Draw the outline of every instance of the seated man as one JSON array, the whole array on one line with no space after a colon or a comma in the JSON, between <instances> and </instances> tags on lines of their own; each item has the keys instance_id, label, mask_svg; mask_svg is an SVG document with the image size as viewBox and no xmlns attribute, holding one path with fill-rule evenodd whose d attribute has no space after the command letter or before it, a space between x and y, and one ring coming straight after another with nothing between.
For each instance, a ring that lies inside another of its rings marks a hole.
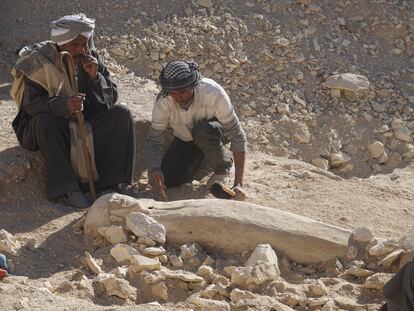
<instances>
[{"instance_id":1,"label":"seated man","mask_svg":"<svg viewBox=\"0 0 414 311\"><path fill-rule=\"evenodd\" d=\"M215 172L212 180L219 180L229 175L232 168L234 158L235 173L233 187L238 199L244 199L245 195L242 190L245 160L246 142L245 134L234 111L234 109L226 92L220 85L211 79L201 77L197 64L183 60L169 62L160 73L160 84L162 89L155 102L152 114L152 124L147 138L146 157L148 169L155 181L164 181L166 188L178 186L192 180L196 171L205 159L208 168ZM165 133L168 127L172 127L174 134L174 139L162 158L162 153ZM233 153L233 160L225 151L224 146L227 142L231 142L231 149Z\"/></svg>"},{"instance_id":2,"label":"seated man","mask_svg":"<svg viewBox=\"0 0 414 311\"><path fill-rule=\"evenodd\" d=\"M132 195L133 193L131 185L135 154L135 140L134 125L129 109L115 104L118 96L117 88L104 64L100 61L93 44L95 21L82 14L66 16L52 23L51 41L45 41L20 51L20 56L12 73L15 79L12 88L12 96L19 108L18 113L12 124L17 137L22 147L28 150L40 150L45 160L48 198L54 198L66 195L69 204L78 208L86 208L91 204L83 192L74 162L84 160L71 156L75 145L80 143L75 130L78 126L74 114L82 112L87 126L91 159L97 189L113 187L117 192ZM67 74L68 67L63 64L62 57L63 50L67 52L73 57L76 67L78 94L72 95L72 89Z\"/></svg>"}]
</instances>

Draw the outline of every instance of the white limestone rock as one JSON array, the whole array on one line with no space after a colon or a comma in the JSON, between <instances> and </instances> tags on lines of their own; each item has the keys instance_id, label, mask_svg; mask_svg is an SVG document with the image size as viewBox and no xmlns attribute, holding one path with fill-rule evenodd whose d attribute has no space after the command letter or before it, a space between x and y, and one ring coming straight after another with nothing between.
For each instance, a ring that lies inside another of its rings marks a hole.
<instances>
[{"instance_id":1,"label":"white limestone rock","mask_svg":"<svg viewBox=\"0 0 414 311\"><path fill-rule=\"evenodd\" d=\"M352 160L352 158L347 154L344 152L340 151L336 153L332 153L330 156L330 164L332 168L338 168L346 164Z\"/></svg>"},{"instance_id":2,"label":"white limestone rock","mask_svg":"<svg viewBox=\"0 0 414 311\"><path fill-rule=\"evenodd\" d=\"M355 92L368 89L370 85L369 80L365 76L349 73L345 73L341 74L333 75L328 78L324 84L325 87L351 91Z\"/></svg>"},{"instance_id":3,"label":"white limestone rock","mask_svg":"<svg viewBox=\"0 0 414 311\"><path fill-rule=\"evenodd\" d=\"M352 266L347 270L345 272L346 274L357 277L365 278L375 274L375 272L370 270L365 269L361 267L353 266Z\"/></svg>"},{"instance_id":4,"label":"white limestone rock","mask_svg":"<svg viewBox=\"0 0 414 311\"><path fill-rule=\"evenodd\" d=\"M181 252L180 257L183 259L188 259L194 257L198 254L202 252L202 250L201 246L196 243L191 243L193 244L185 244L180 247Z\"/></svg>"},{"instance_id":5,"label":"white limestone rock","mask_svg":"<svg viewBox=\"0 0 414 311\"><path fill-rule=\"evenodd\" d=\"M384 258L378 262L379 265L386 269L390 269L390 268L396 261L400 259L401 255L403 255L405 251L401 249L399 249L389 254Z\"/></svg>"},{"instance_id":6,"label":"white limestone rock","mask_svg":"<svg viewBox=\"0 0 414 311\"><path fill-rule=\"evenodd\" d=\"M101 282L104 286L106 291L109 296L116 296L123 299L129 299L133 300L136 299L136 294L137 290L136 288L131 286L127 280L113 277L105 279Z\"/></svg>"},{"instance_id":7,"label":"white limestone rock","mask_svg":"<svg viewBox=\"0 0 414 311\"><path fill-rule=\"evenodd\" d=\"M155 270L159 270L161 266L161 264L158 258L158 257L151 258L140 255L134 255L130 257L131 267L132 271L138 273L144 270L148 270L150 271Z\"/></svg>"},{"instance_id":8,"label":"white limestone rock","mask_svg":"<svg viewBox=\"0 0 414 311\"><path fill-rule=\"evenodd\" d=\"M209 0L197 0L197 4L202 7L206 8L210 8L214 6L214 5L213 1Z\"/></svg>"},{"instance_id":9,"label":"white limestone rock","mask_svg":"<svg viewBox=\"0 0 414 311\"><path fill-rule=\"evenodd\" d=\"M0 233L0 252L4 252L14 256L17 256L21 247L20 242L16 240L14 236L10 233L7 231L1 228Z\"/></svg>"},{"instance_id":10,"label":"white limestone rock","mask_svg":"<svg viewBox=\"0 0 414 311\"><path fill-rule=\"evenodd\" d=\"M308 296L313 297L321 297L327 295L328 291L325 285L322 281L318 280L317 282L308 285L308 290L307 292Z\"/></svg>"},{"instance_id":11,"label":"white limestone rock","mask_svg":"<svg viewBox=\"0 0 414 311\"><path fill-rule=\"evenodd\" d=\"M180 256L173 255L169 256L169 258L170 261L173 266L173 267L180 268L178 267L183 267L184 263L181 257Z\"/></svg>"},{"instance_id":12,"label":"white limestone rock","mask_svg":"<svg viewBox=\"0 0 414 311\"><path fill-rule=\"evenodd\" d=\"M130 230L138 237L148 238L160 244L164 244L166 239L166 231L164 226L152 218L142 213L138 212L134 212L129 214L126 218L126 227Z\"/></svg>"},{"instance_id":13,"label":"white limestone rock","mask_svg":"<svg viewBox=\"0 0 414 311\"><path fill-rule=\"evenodd\" d=\"M110 251L111 256L114 257L117 262L122 262L130 259L131 256L140 254L137 250L129 245L123 244L116 244Z\"/></svg>"},{"instance_id":14,"label":"white limestone rock","mask_svg":"<svg viewBox=\"0 0 414 311\"><path fill-rule=\"evenodd\" d=\"M247 261L245 265L247 267L253 267L260 264L264 263L268 263L269 265L273 265L277 274L280 275L280 271L278 265L278 259L276 254L272 247L268 244L258 244L248 260Z\"/></svg>"},{"instance_id":15,"label":"white limestone rock","mask_svg":"<svg viewBox=\"0 0 414 311\"><path fill-rule=\"evenodd\" d=\"M162 246L160 247L148 247L142 250L142 251L144 255L153 256L160 256L165 254L166 252L166 251Z\"/></svg>"},{"instance_id":16,"label":"white limestone rock","mask_svg":"<svg viewBox=\"0 0 414 311\"><path fill-rule=\"evenodd\" d=\"M204 279L201 277L191 272L183 270L170 270L166 268L163 267L161 270L162 274L168 279L168 278L173 279L179 279L185 282L190 283L204 283Z\"/></svg>"},{"instance_id":17,"label":"white limestone rock","mask_svg":"<svg viewBox=\"0 0 414 311\"><path fill-rule=\"evenodd\" d=\"M110 226L98 228L98 232L110 243L113 244L127 242L127 237L124 231L123 230L122 226L116 226L112 225Z\"/></svg>"},{"instance_id":18,"label":"white limestone rock","mask_svg":"<svg viewBox=\"0 0 414 311\"><path fill-rule=\"evenodd\" d=\"M252 299L256 298L256 295L253 293L249 291L241 290L237 288L234 288L230 293L230 297L231 301L235 303L242 299Z\"/></svg>"}]
</instances>

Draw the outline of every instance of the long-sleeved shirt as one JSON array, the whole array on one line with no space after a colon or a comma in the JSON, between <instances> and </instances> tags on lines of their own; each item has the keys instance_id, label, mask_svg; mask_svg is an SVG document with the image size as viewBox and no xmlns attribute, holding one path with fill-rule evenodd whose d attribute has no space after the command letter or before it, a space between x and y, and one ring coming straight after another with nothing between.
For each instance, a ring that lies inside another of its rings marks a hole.
<instances>
[{"instance_id":1,"label":"long-sleeved shirt","mask_svg":"<svg viewBox=\"0 0 414 311\"><path fill-rule=\"evenodd\" d=\"M215 118L222 124L225 142L231 142L231 151L245 151L246 147L246 138L244 133L229 97L225 91L219 84L212 80L204 77L195 88L194 93L193 101L191 105L187 110L183 108L170 96L162 97L157 99L154 105L152 115L152 124L148 135L145 155L148 169L151 170L160 166L166 129L172 127L175 136L184 141L192 141L193 139L191 132L195 123L204 119L209 120Z\"/></svg>"},{"instance_id":2,"label":"long-sleeved shirt","mask_svg":"<svg viewBox=\"0 0 414 311\"><path fill-rule=\"evenodd\" d=\"M43 87L26 77L24 83L25 83L23 96L19 111L12 124L13 128L20 143L22 144L24 131L29 122L30 118L40 113L49 113L57 117L65 118L69 118L71 114L67 107L68 96L61 96L49 97L47 91ZM92 50L92 55L98 58L98 77L96 80L92 79L80 65L77 66L78 88L79 93L86 94L83 113L86 119L102 111L105 111L117 101L118 96L116 84L111 80L109 72L101 61L96 53Z\"/></svg>"}]
</instances>

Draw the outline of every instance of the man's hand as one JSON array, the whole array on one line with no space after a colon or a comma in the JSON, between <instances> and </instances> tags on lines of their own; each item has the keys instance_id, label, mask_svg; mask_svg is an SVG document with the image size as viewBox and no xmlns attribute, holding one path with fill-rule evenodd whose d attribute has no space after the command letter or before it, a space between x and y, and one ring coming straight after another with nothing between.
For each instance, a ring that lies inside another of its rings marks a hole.
<instances>
[{"instance_id":1,"label":"man's hand","mask_svg":"<svg viewBox=\"0 0 414 311\"><path fill-rule=\"evenodd\" d=\"M98 75L98 60L94 56L90 54L85 54L82 60L82 65L84 69L92 79L97 79Z\"/></svg>"},{"instance_id":2,"label":"man's hand","mask_svg":"<svg viewBox=\"0 0 414 311\"><path fill-rule=\"evenodd\" d=\"M77 113L81 111L83 111L83 103L85 98L85 94L82 94L80 93L76 95L73 95L68 98L67 105L68 108L71 113Z\"/></svg>"}]
</instances>

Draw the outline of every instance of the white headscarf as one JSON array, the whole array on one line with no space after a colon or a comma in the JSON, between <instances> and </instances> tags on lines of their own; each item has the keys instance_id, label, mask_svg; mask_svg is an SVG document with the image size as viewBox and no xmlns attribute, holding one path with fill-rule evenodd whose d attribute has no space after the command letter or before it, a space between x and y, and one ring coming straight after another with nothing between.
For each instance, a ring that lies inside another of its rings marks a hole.
<instances>
[{"instance_id":1,"label":"white headscarf","mask_svg":"<svg viewBox=\"0 0 414 311\"><path fill-rule=\"evenodd\" d=\"M90 41L89 47L93 49L93 35L95 27L95 19L89 18L84 14L82 13L75 15L68 15L61 18L57 20L52 22L51 37L51 41L55 42L59 45L65 44L75 39L78 35L82 35Z\"/></svg>"}]
</instances>

